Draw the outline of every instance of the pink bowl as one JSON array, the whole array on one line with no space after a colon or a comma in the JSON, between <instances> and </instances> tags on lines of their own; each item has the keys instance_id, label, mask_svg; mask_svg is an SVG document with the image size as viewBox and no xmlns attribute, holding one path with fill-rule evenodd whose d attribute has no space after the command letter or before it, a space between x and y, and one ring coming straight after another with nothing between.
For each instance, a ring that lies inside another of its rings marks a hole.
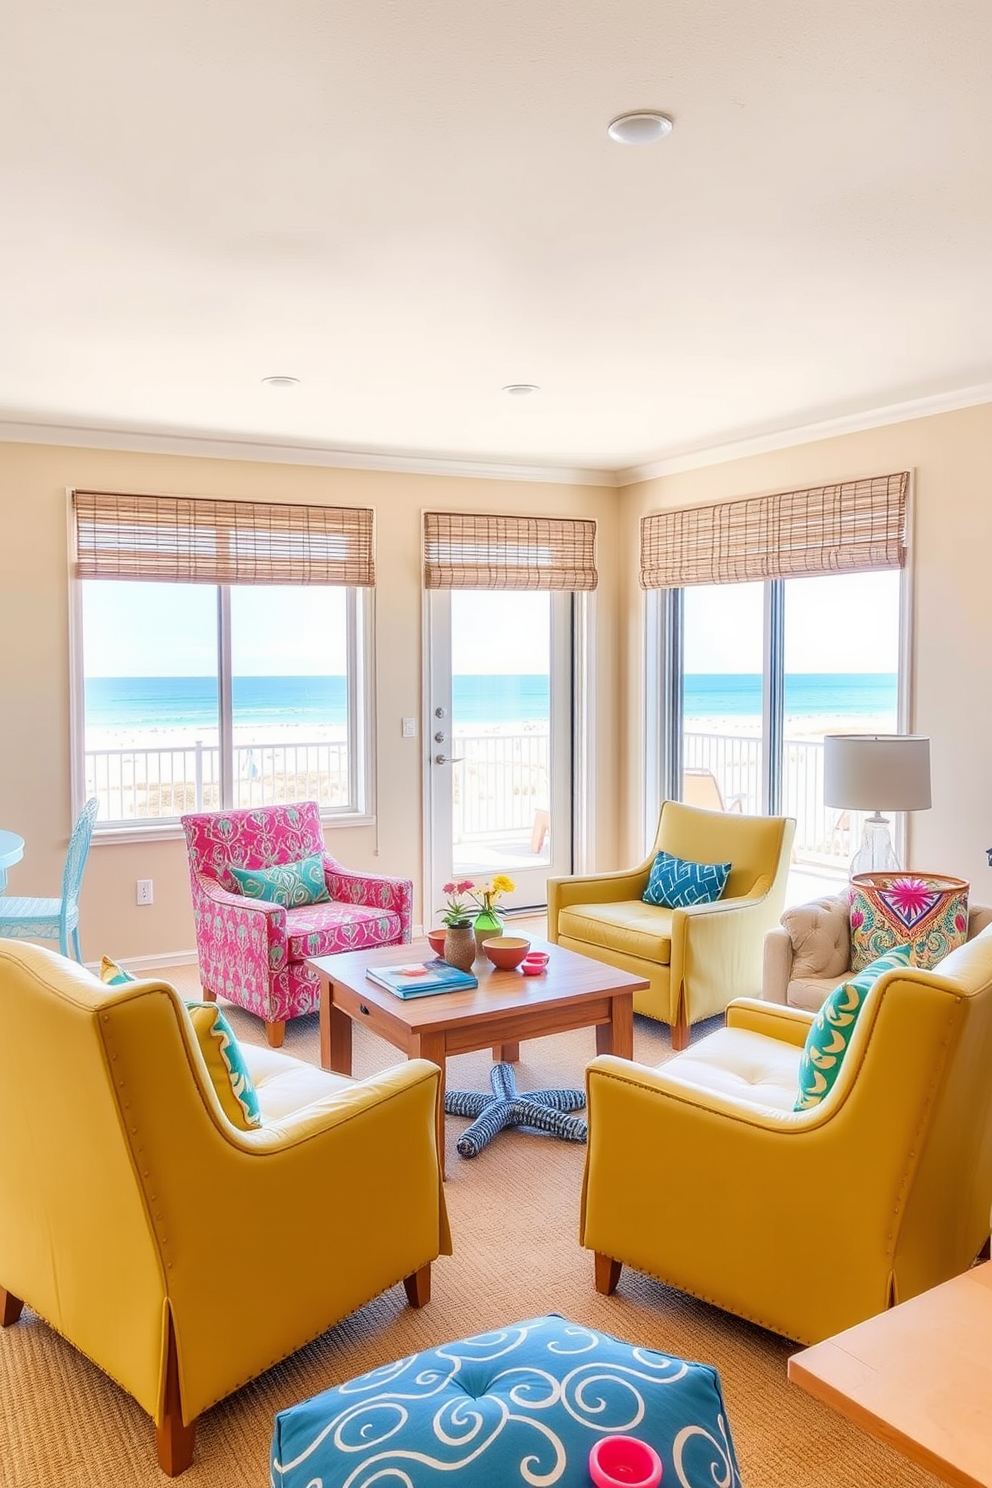
<instances>
[{"instance_id":1,"label":"pink bowl","mask_svg":"<svg viewBox=\"0 0 992 1488\"><path fill-rule=\"evenodd\" d=\"M589 1473L596 1488L657 1488L662 1476L662 1462L656 1451L648 1444L636 1438L618 1435L601 1438L591 1449L589 1459Z\"/></svg>"},{"instance_id":2,"label":"pink bowl","mask_svg":"<svg viewBox=\"0 0 992 1488\"><path fill-rule=\"evenodd\" d=\"M528 953L524 959L526 964L536 966L545 967L548 963L550 954L537 951L533 951Z\"/></svg>"},{"instance_id":3,"label":"pink bowl","mask_svg":"<svg viewBox=\"0 0 992 1488\"><path fill-rule=\"evenodd\" d=\"M446 934L445 928L428 931L427 938L436 956L443 957L444 946Z\"/></svg>"},{"instance_id":4,"label":"pink bowl","mask_svg":"<svg viewBox=\"0 0 992 1488\"><path fill-rule=\"evenodd\" d=\"M525 958L521 963L519 968L522 974L528 976L533 976L542 975L546 972L547 968L545 963L537 962L532 962Z\"/></svg>"}]
</instances>

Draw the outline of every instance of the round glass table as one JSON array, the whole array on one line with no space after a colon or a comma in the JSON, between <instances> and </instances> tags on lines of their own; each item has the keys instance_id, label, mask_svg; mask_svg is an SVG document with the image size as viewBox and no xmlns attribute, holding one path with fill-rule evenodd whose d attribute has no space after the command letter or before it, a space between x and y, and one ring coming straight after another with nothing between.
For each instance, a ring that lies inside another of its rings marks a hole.
<instances>
[{"instance_id":1,"label":"round glass table","mask_svg":"<svg viewBox=\"0 0 992 1488\"><path fill-rule=\"evenodd\" d=\"M8 868L19 861L23 857L24 847L24 839L12 831L0 829L0 894L5 891Z\"/></svg>"}]
</instances>

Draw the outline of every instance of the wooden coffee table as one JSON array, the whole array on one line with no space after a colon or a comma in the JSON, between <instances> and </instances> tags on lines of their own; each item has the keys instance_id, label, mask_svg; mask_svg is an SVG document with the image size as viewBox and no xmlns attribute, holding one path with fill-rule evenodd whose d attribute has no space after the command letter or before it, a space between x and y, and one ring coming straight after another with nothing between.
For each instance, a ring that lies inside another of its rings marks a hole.
<instances>
[{"instance_id":1,"label":"wooden coffee table","mask_svg":"<svg viewBox=\"0 0 992 1488\"><path fill-rule=\"evenodd\" d=\"M443 1172L445 1067L447 1056L492 1047L495 1062L515 1062L519 1057L519 1041L595 1026L597 1052L632 1058L633 993L649 986L643 979L555 945L531 937L532 948L549 952L548 968L542 976L525 977L518 971L500 971L482 957L472 968L479 979L479 988L405 1000L365 978L366 968L429 961L434 955L427 941L308 959L321 981L320 1022L322 1067L348 1076L352 1073L352 1023L361 1023L408 1056L429 1059L441 1068L441 1086L437 1113L438 1149Z\"/></svg>"},{"instance_id":2,"label":"wooden coffee table","mask_svg":"<svg viewBox=\"0 0 992 1488\"><path fill-rule=\"evenodd\" d=\"M992 1488L992 1263L987 1262L790 1358L788 1378L955 1488Z\"/></svg>"}]
</instances>

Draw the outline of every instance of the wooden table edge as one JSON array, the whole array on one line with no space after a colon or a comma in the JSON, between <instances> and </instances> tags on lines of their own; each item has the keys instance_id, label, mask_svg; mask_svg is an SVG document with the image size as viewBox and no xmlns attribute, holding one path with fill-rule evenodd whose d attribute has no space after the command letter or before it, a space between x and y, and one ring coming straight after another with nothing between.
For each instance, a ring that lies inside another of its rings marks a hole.
<instances>
[{"instance_id":1,"label":"wooden table edge","mask_svg":"<svg viewBox=\"0 0 992 1488\"><path fill-rule=\"evenodd\" d=\"M957 1467L917 1440L906 1437L903 1432L862 1404L807 1369L802 1362L803 1354L830 1346L833 1351L859 1363L873 1374L878 1372L828 1339L790 1358L787 1363L787 1378L820 1402L827 1405L877 1439L894 1448L906 1459L930 1472L952 1488L990 1488L992 1477L979 1479Z\"/></svg>"}]
</instances>

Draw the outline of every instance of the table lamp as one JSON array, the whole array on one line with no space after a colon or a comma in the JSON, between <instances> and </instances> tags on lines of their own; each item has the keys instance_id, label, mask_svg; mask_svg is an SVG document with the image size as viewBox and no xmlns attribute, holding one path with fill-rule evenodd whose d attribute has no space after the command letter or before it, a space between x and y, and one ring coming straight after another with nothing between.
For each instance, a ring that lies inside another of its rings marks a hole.
<instances>
[{"instance_id":1,"label":"table lamp","mask_svg":"<svg viewBox=\"0 0 992 1488\"><path fill-rule=\"evenodd\" d=\"M824 737L824 805L834 808L872 812L865 822L863 840L851 863L851 876L865 872L898 871L900 866L889 831L889 820L880 812L928 809L931 805L930 762L930 738L911 735L869 735L837 734Z\"/></svg>"}]
</instances>

